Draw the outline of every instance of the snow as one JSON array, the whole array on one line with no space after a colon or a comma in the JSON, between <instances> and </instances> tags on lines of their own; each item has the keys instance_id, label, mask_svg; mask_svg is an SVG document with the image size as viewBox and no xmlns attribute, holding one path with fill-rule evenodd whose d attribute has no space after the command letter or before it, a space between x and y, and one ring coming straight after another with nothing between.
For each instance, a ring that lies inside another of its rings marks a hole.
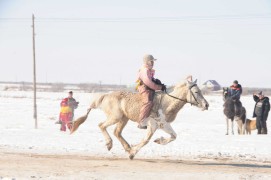
<instances>
[{"instance_id":1,"label":"snow","mask_svg":"<svg viewBox=\"0 0 271 180\"><path fill-rule=\"evenodd\" d=\"M59 112L59 104L61 100L67 93L38 92L37 96L38 116L38 129L34 129L33 108L32 92L20 91L0 91L0 149L8 149L9 151L51 154L61 154L65 153L90 155L102 157L120 157L127 158L128 154L123 149L121 145L113 134L114 127L107 128L114 142L112 150L108 152L106 147L104 138L98 126L99 123L106 119L102 111L98 110L91 111L87 121L72 135L67 132L59 132L59 125L54 124L58 118ZM205 96L210 105L209 111L202 111L198 108L187 105L181 110L172 125L177 134L177 139L166 146L159 145L151 141L161 136L168 137L163 131L158 130L150 142L137 154L136 158L179 159L229 159L239 161L248 161L267 162L271 161L271 156L270 135L256 135L256 131L252 131L252 135L247 135L243 136L237 135L237 126L235 123L235 135L225 136L226 124L223 112L223 101L221 96ZM138 144L144 136L146 132L137 128L137 124L130 121L123 131L124 138L131 144ZM75 93L73 97L80 102L79 107L75 112L75 118L85 114L93 94L87 93ZM244 96L241 100L246 108L248 118L251 117L254 106L254 102L251 96ZM271 128L268 122L268 129Z\"/></svg>"}]
</instances>

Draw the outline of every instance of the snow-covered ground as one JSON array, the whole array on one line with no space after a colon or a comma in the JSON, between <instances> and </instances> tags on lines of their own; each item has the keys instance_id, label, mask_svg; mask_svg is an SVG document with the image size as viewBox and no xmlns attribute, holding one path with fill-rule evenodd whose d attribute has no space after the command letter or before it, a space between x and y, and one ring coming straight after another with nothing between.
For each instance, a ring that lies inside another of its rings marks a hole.
<instances>
[{"instance_id":1,"label":"snow-covered ground","mask_svg":"<svg viewBox=\"0 0 271 180\"><path fill-rule=\"evenodd\" d=\"M112 149L109 153L105 146L104 138L99 129L97 124L106 119L105 116L100 110L91 111L90 115L85 123L81 125L78 131L72 135L67 132L59 132L59 125L54 124L58 118L59 112L59 104L62 98L66 97L66 93L60 93L38 92L38 98L37 102L38 108L38 129L34 129L33 106L32 92L14 91L0 91L0 148L18 152L45 153L61 154L65 153L90 155L102 157L128 157L118 140L113 136L113 127L107 129L112 136L114 144ZM178 135L176 140L165 146L159 145L151 141L138 154L135 158L150 158L191 159L218 158L244 161L271 162L271 139L270 135L256 135L256 131L253 131L252 135L241 136L237 135L237 127L235 124L235 135L225 136L226 126L223 114L223 101L221 96L205 96L210 105L209 111L202 111L194 107L187 105L181 110L172 125ZM138 143L145 135L145 131L137 128L137 124L130 122L123 131L123 135L128 142L132 144ZM75 113L75 118L83 115L88 107L92 95L87 93L75 93L74 96L80 102L79 107ZM254 106L254 102L252 97L248 96L241 99L247 110L248 119L251 117ZM161 131L157 131L152 140L158 137L168 135ZM271 129L270 124L268 121L268 128Z\"/></svg>"}]
</instances>

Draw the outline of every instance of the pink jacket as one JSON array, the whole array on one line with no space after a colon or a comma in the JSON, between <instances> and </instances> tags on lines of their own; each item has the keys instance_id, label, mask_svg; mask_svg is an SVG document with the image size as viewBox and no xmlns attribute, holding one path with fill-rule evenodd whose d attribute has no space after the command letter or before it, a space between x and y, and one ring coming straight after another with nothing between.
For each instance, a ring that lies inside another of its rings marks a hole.
<instances>
[{"instance_id":1,"label":"pink jacket","mask_svg":"<svg viewBox=\"0 0 271 180\"><path fill-rule=\"evenodd\" d=\"M153 77L155 72L153 69L148 69L147 67L143 67L139 70L138 75L138 79L140 79L145 85L154 90L161 90L162 87L159 85L155 84L152 80ZM141 89L139 86L139 90L141 93Z\"/></svg>"}]
</instances>

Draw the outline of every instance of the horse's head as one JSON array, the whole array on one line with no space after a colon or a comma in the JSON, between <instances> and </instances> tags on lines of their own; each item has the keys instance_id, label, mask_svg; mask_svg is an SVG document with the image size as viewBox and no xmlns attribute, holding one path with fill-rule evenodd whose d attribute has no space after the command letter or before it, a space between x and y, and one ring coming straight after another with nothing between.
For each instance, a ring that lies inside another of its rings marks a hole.
<instances>
[{"instance_id":1,"label":"horse's head","mask_svg":"<svg viewBox=\"0 0 271 180\"><path fill-rule=\"evenodd\" d=\"M205 98L204 97L200 89L197 84L197 80L193 81L192 82L192 78L190 79L188 79L186 83L187 92L186 99L189 104L194 105L203 110L208 110L209 106L209 104Z\"/></svg>"},{"instance_id":2,"label":"horse's head","mask_svg":"<svg viewBox=\"0 0 271 180\"><path fill-rule=\"evenodd\" d=\"M228 88L223 87L223 100L226 101L229 96L229 88L227 87Z\"/></svg>"}]
</instances>

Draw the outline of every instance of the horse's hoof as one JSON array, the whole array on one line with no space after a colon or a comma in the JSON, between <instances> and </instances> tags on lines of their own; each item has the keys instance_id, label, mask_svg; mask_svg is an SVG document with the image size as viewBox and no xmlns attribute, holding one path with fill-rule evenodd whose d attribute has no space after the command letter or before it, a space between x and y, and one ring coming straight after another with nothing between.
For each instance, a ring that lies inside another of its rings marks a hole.
<instances>
[{"instance_id":1,"label":"horse's hoof","mask_svg":"<svg viewBox=\"0 0 271 180\"><path fill-rule=\"evenodd\" d=\"M225 135L229 135L227 132Z\"/></svg>"},{"instance_id":2,"label":"horse's hoof","mask_svg":"<svg viewBox=\"0 0 271 180\"><path fill-rule=\"evenodd\" d=\"M110 142L106 144L108 150L109 152L112 148L112 142Z\"/></svg>"},{"instance_id":3,"label":"horse's hoof","mask_svg":"<svg viewBox=\"0 0 271 180\"><path fill-rule=\"evenodd\" d=\"M155 143L160 144L161 144L160 139L161 138L158 138L154 140Z\"/></svg>"},{"instance_id":4,"label":"horse's hoof","mask_svg":"<svg viewBox=\"0 0 271 180\"><path fill-rule=\"evenodd\" d=\"M129 159L132 160L134 159L135 155L134 154L130 154Z\"/></svg>"}]
</instances>

